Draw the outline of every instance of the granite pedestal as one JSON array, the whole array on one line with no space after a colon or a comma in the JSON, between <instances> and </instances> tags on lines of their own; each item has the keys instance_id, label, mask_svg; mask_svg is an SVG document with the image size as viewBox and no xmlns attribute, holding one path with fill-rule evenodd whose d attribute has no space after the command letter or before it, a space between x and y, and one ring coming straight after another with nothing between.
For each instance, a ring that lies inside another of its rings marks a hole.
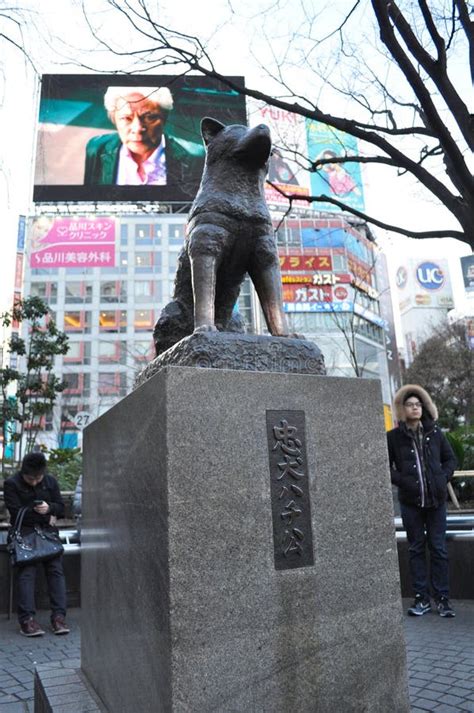
<instances>
[{"instance_id":1,"label":"granite pedestal","mask_svg":"<svg viewBox=\"0 0 474 713\"><path fill-rule=\"evenodd\" d=\"M378 381L176 367L163 369L85 430L85 457L82 592L82 671L109 713L335 713L409 713L399 579L380 390ZM304 444L311 522L304 536L311 539L313 565L276 569L270 478L278 479L278 469L271 475L272 444L268 439L267 413L275 420L282 411L303 413L305 424L298 434Z\"/></svg>"}]
</instances>

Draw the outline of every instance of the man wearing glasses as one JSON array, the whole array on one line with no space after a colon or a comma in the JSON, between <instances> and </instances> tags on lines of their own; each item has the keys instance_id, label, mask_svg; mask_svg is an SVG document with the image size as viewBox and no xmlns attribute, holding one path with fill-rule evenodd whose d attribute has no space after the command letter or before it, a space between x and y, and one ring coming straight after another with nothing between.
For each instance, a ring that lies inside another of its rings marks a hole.
<instances>
[{"instance_id":1,"label":"man wearing glasses","mask_svg":"<svg viewBox=\"0 0 474 713\"><path fill-rule=\"evenodd\" d=\"M403 524L407 534L411 580L415 595L415 602L408 610L408 615L419 616L429 612L431 608L427 569L426 544L430 553L430 577L431 591L438 613L443 617L455 617L449 602L448 560L446 544L446 512L447 484L457 464L455 456L448 441L436 423L438 412L428 393L421 386L409 384L402 387L395 395L394 410L398 426L387 434L392 484L397 486Z\"/></svg>"}]
</instances>

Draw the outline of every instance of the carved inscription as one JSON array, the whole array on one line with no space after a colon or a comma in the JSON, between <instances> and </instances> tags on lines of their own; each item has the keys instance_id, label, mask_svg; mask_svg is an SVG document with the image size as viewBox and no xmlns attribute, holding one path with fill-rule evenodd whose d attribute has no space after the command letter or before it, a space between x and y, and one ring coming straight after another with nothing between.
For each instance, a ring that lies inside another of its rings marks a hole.
<instances>
[{"instance_id":1,"label":"carved inscription","mask_svg":"<svg viewBox=\"0 0 474 713\"><path fill-rule=\"evenodd\" d=\"M272 411L266 411L266 418L269 458L275 569L280 570L314 565L309 488L308 468L305 438L305 415L303 411Z\"/></svg>"}]
</instances>

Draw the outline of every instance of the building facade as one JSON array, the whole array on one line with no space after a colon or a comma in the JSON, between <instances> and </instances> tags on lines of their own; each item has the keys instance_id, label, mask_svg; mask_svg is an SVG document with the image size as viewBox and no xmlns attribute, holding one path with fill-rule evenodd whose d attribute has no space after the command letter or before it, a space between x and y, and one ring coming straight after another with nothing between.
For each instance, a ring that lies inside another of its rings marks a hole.
<instances>
[{"instance_id":1,"label":"building facade","mask_svg":"<svg viewBox=\"0 0 474 713\"><path fill-rule=\"evenodd\" d=\"M184 241L186 213L176 213L74 216L39 214L29 220L25 256L24 295L37 295L47 302L58 327L68 334L70 345L67 355L56 359L55 372L68 383L53 412L46 417L39 440L51 447L74 447L81 444L81 429L130 392L137 374L153 356L152 330L162 308L171 298L178 255ZM282 273L284 307L293 331L317 342L325 355L329 375L381 378L385 405L389 408L392 388L387 348L390 318L384 306L380 288L386 271L381 257L364 223L352 224L344 217L312 215L275 220ZM249 332L265 333L266 328L256 295L247 279L241 291L238 307Z\"/></svg>"}]
</instances>

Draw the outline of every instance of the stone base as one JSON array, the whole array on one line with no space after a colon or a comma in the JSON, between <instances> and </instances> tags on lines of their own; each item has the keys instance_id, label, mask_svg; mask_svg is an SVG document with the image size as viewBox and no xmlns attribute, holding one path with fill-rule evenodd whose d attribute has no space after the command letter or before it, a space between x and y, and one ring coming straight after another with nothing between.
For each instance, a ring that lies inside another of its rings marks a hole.
<instances>
[{"instance_id":1,"label":"stone base","mask_svg":"<svg viewBox=\"0 0 474 713\"><path fill-rule=\"evenodd\" d=\"M326 373L323 355L315 343L297 338L290 338L222 332L204 332L193 334L183 339L150 362L137 377L136 386L139 386L165 366L192 366L205 368L309 374L323 375Z\"/></svg>"},{"instance_id":2,"label":"stone base","mask_svg":"<svg viewBox=\"0 0 474 713\"><path fill-rule=\"evenodd\" d=\"M84 522L82 532L82 670L105 706L112 713L368 713L409 713L400 588L380 384L371 380L174 367L165 368L88 427L84 435ZM277 569L276 550L284 544L273 533L282 524L296 534L288 556L294 557L298 541L312 547L303 567ZM284 419L299 425L296 440L283 441ZM270 439L276 432L288 451L276 450ZM275 514L274 486L280 484L282 502ZM301 527L298 511L303 508L311 520ZM291 454L296 446L303 456L298 463ZM309 504L297 492L303 485Z\"/></svg>"}]
</instances>

